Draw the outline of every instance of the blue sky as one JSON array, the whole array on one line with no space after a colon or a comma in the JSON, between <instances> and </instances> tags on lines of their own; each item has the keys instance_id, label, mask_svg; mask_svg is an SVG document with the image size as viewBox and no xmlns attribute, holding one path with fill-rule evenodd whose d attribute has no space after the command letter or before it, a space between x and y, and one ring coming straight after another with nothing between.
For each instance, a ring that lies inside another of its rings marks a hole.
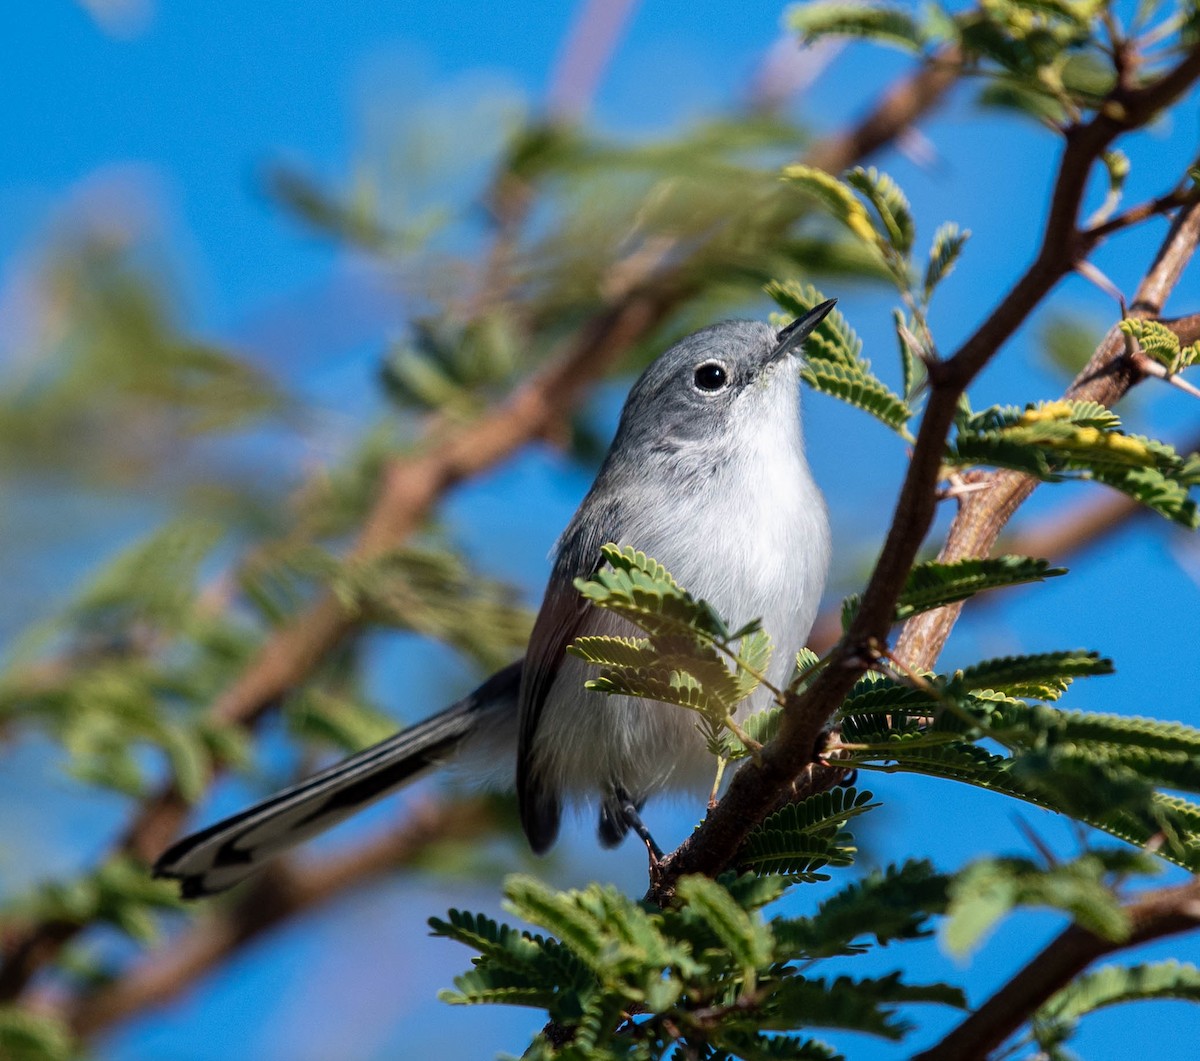
<instances>
[{"instance_id":1,"label":"blue sky","mask_svg":"<svg viewBox=\"0 0 1200 1061\"><path fill-rule=\"evenodd\" d=\"M71 0L44 0L8 12L0 39L0 352L19 334L19 279L45 236L74 217L115 209L140 217L168 251L189 325L237 347L329 412L314 448L335 447L378 411L371 398L380 346L405 320L368 266L297 225L262 190L265 167L286 159L338 187L386 161L388 146L416 113L469 101L485 117L480 126L446 131L451 157L472 136L487 149L487 115L543 100L575 6L514 2L500 8L404 3L259 0L246 5L157 4L139 33L107 35ZM439 1055L449 1061L518 1050L539 1022L525 1012L447 1010L434 997L469 961L464 948L425 938L425 918L452 905L497 911L496 884L411 877L368 888L258 944L193 991L101 1044L104 1061L157 1057L202 1061L233 1056L300 1061ZM1030 593L1010 595L961 625L947 651L946 665L1009 651L1085 647L1116 655L1118 674L1073 689L1074 706L1200 721L1193 638L1199 552L1185 536L1146 519L1073 563L1073 576ZM947 218L974 231L965 257L935 306L934 324L944 350L966 335L1030 258L1058 147L1048 135L1013 119L978 113L962 95L923 128L939 157L925 167L892 150L878 160L909 192L924 240ZM736 102L780 30L780 6L761 2L727 5L703 1L689 5L640 4L594 102L593 120L615 135L650 135ZM535 450L447 500L450 531L484 567L539 593L549 548L588 482L552 450ZM1068 826L1025 807L926 780L869 778L889 804L863 832L869 864L926 855L949 869L984 851L1027 851L1018 816L1069 853L1074 841ZM811 462L829 494L839 548L837 591L853 588L886 523L904 455L881 428L823 398L809 397L806 412ZM22 862L0 861L0 880L30 882L95 850L122 810L116 801L68 783L34 742L9 752L0 787L0 835L18 840ZM131 498L104 508L66 496L15 497L56 529L52 542L16 540L3 567L13 586L0 628L7 633L51 606L77 574L152 525L159 513ZM878 971L906 961L919 977L962 977L978 1001L1058 929L1058 919L1034 913L1007 923L964 969L931 942L881 955ZM377 696L399 716L418 717L470 678L446 651L385 638L378 647ZM1090 1059L1127 1057L1136 1027L1155 1026L1156 1057L1183 1056L1200 1033L1200 1017L1180 1004L1146 1005L1089 1019L1077 1046ZM897 53L851 48L805 96L803 112L817 129L835 129L906 64ZM973 391L974 405L1055 396L1063 383L1037 355L1038 320L1023 329ZM1195 101L1137 139L1128 201L1160 193L1195 149ZM607 878L638 892L645 861L632 844L613 854L596 851L584 826L548 870L563 883ZM876 361L893 372L888 294L852 284L836 293ZM1187 437L1195 407L1165 388L1143 390L1124 412L1170 439ZM1096 261L1129 292L1164 225L1105 246ZM1053 305L1107 327L1115 310L1091 285L1072 279L1057 290ZM1079 488L1037 492L1028 513L1045 514L1092 494ZM695 807L654 812L663 834L683 836ZM610 386L596 400L597 422L613 425L623 388ZM1167 310L1196 310L1200 287L1190 271ZM848 1040L852 1058L901 1057L908 1050ZM1155 954L1200 959L1195 939L1160 945ZM462 197L485 170L479 163L442 194ZM217 796L227 810L246 795L234 783ZM374 810L362 830L397 813L396 803ZM410 189L414 201L437 198L438 186ZM401 697L394 674L416 674ZM299 463L292 453L278 474L293 475Z\"/></svg>"}]
</instances>

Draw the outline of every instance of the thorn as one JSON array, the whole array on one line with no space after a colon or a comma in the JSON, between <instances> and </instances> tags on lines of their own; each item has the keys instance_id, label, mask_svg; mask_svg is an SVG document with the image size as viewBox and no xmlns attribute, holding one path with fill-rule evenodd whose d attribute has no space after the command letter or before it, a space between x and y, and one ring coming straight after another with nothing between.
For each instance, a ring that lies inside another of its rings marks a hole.
<instances>
[{"instance_id":1,"label":"thorn","mask_svg":"<svg viewBox=\"0 0 1200 1061\"><path fill-rule=\"evenodd\" d=\"M1059 860L1053 851L1037 834L1024 817L1018 814L1013 816L1014 823L1026 840L1038 853L1048 867L1054 867L1059 864Z\"/></svg>"},{"instance_id":2,"label":"thorn","mask_svg":"<svg viewBox=\"0 0 1200 1061\"><path fill-rule=\"evenodd\" d=\"M918 339L912 331L905 325L901 323L897 327L905 342L920 358L931 378L933 373L933 366L942 364L941 358Z\"/></svg>"},{"instance_id":3,"label":"thorn","mask_svg":"<svg viewBox=\"0 0 1200 1061\"><path fill-rule=\"evenodd\" d=\"M1127 305L1123 294L1109 278L1091 262L1084 260L1076 264L1075 271L1118 302L1122 319L1127 316Z\"/></svg>"},{"instance_id":4,"label":"thorn","mask_svg":"<svg viewBox=\"0 0 1200 1061\"><path fill-rule=\"evenodd\" d=\"M1136 369L1145 375L1161 379L1173 386L1194 397L1200 398L1200 389L1177 374L1169 372L1165 366L1151 358L1140 349L1135 347L1130 355L1130 359Z\"/></svg>"},{"instance_id":5,"label":"thorn","mask_svg":"<svg viewBox=\"0 0 1200 1061\"><path fill-rule=\"evenodd\" d=\"M989 489L993 483L989 481L982 481L970 482L965 479L962 474L956 471L952 471L945 477L949 487L936 492L938 500L946 500L956 498Z\"/></svg>"}]
</instances>

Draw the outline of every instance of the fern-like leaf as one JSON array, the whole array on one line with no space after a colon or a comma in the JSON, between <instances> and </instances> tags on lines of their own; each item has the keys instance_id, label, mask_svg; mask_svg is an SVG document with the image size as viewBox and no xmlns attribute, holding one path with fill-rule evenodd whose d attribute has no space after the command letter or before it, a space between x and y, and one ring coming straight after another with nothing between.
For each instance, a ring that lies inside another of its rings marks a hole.
<instances>
[{"instance_id":1,"label":"fern-like leaf","mask_svg":"<svg viewBox=\"0 0 1200 1061\"><path fill-rule=\"evenodd\" d=\"M773 937L765 925L748 914L722 885L704 876L693 875L680 878L677 888L678 895L693 914L700 918L716 937L742 972L746 990L753 990L757 968L770 964L773 952Z\"/></svg>"},{"instance_id":2,"label":"fern-like leaf","mask_svg":"<svg viewBox=\"0 0 1200 1061\"><path fill-rule=\"evenodd\" d=\"M787 14L789 27L808 43L829 36L842 36L867 39L917 53L922 49L926 41L925 31L909 9L889 4L856 5L842 0L824 0L820 2L794 5Z\"/></svg>"},{"instance_id":3,"label":"fern-like leaf","mask_svg":"<svg viewBox=\"0 0 1200 1061\"><path fill-rule=\"evenodd\" d=\"M872 801L872 794L850 788L830 790L784 806L772 814L746 838L738 858L739 864L762 874L786 874L808 879L820 879L816 873L827 864L844 865L852 863L855 851L848 843L849 837L841 831L846 821L879 806Z\"/></svg>"},{"instance_id":4,"label":"fern-like leaf","mask_svg":"<svg viewBox=\"0 0 1200 1061\"><path fill-rule=\"evenodd\" d=\"M575 586L585 598L628 619L652 635L694 637L699 634L715 639L728 639L731 634L722 619L706 602L695 599L675 581L662 565L631 547L607 543L600 550L608 566L603 566L589 579L575 579Z\"/></svg>"},{"instance_id":5,"label":"fern-like leaf","mask_svg":"<svg viewBox=\"0 0 1200 1061\"><path fill-rule=\"evenodd\" d=\"M1175 374L1195 364L1200 357L1200 341L1184 347L1176 333L1168 326L1160 321L1136 319L1124 319L1118 325L1124 334L1136 338L1144 353L1164 366L1169 374Z\"/></svg>"},{"instance_id":6,"label":"fern-like leaf","mask_svg":"<svg viewBox=\"0 0 1200 1061\"><path fill-rule=\"evenodd\" d=\"M991 690L1012 697L1053 701L1057 700L1075 678L1112 674L1113 662L1092 652L1076 651L1063 651L1032 655L998 658L977 663L958 672L951 681L950 687L968 690Z\"/></svg>"},{"instance_id":7,"label":"fern-like leaf","mask_svg":"<svg viewBox=\"0 0 1200 1061\"><path fill-rule=\"evenodd\" d=\"M896 605L893 622L902 622L919 613L967 599L980 592L1040 581L1065 574L1066 568L1051 567L1048 561L1018 555L1005 555L991 558L968 558L951 562L930 561L917 564L911 570ZM857 612L860 602L858 595L851 595L843 601L842 614L843 627L847 629Z\"/></svg>"},{"instance_id":8,"label":"fern-like leaf","mask_svg":"<svg viewBox=\"0 0 1200 1061\"><path fill-rule=\"evenodd\" d=\"M783 178L819 201L834 218L849 229L858 238L873 246L878 245L880 239L865 207L848 184L820 168L802 164L797 164L783 168Z\"/></svg>"},{"instance_id":9,"label":"fern-like leaf","mask_svg":"<svg viewBox=\"0 0 1200 1061\"><path fill-rule=\"evenodd\" d=\"M876 211L886 240L900 255L907 256L911 250L915 235L915 227L909 202L901 189L891 177L873 167L857 167L845 174L845 181L863 195Z\"/></svg>"},{"instance_id":10,"label":"fern-like leaf","mask_svg":"<svg viewBox=\"0 0 1200 1061\"><path fill-rule=\"evenodd\" d=\"M953 269L967 240L971 234L969 230L961 230L955 222L945 222L936 231L930 252L924 279L924 295L927 302L939 283L948 276Z\"/></svg>"},{"instance_id":11,"label":"fern-like leaf","mask_svg":"<svg viewBox=\"0 0 1200 1061\"><path fill-rule=\"evenodd\" d=\"M908 404L876 377L863 375L834 362L823 362L809 355L800 371L802 379L816 390L863 410L895 431L906 434L906 426L913 414Z\"/></svg>"},{"instance_id":12,"label":"fern-like leaf","mask_svg":"<svg viewBox=\"0 0 1200 1061\"><path fill-rule=\"evenodd\" d=\"M1200 454L1182 457L1171 447L1156 440L1124 433L1115 414L1092 402L1062 401L1034 404L1021 410L1010 407L996 407L958 417L956 438L948 448L947 463L962 465L980 464L1017 469L1046 481L1090 478L1118 489L1165 517L1193 529L1200 525L1200 513L1189 491L1200 482Z\"/></svg>"},{"instance_id":13,"label":"fern-like leaf","mask_svg":"<svg viewBox=\"0 0 1200 1061\"><path fill-rule=\"evenodd\" d=\"M965 1009L965 999L960 989L944 984L907 984L898 972L876 979L855 979L844 976L832 981L794 977L782 982L773 996L759 1025L765 1029L807 1026L851 1029L894 1040L902 1038L912 1027L908 1022L896 1018L894 1004L917 1002L935 1003Z\"/></svg>"},{"instance_id":14,"label":"fern-like leaf","mask_svg":"<svg viewBox=\"0 0 1200 1061\"><path fill-rule=\"evenodd\" d=\"M913 415L912 408L873 373L870 361L861 355L862 344L843 316L836 309L826 316L806 342L802 378L817 390L862 409L911 441L906 425ZM815 287L793 281L769 283L764 290L783 310L795 317L802 316L825 299Z\"/></svg>"},{"instance_id":15,"label":"fern-like leaf","mask_svg":"<svg viewBox=\"0 0 1200 1061\"><path fill-rule=\"evenodd\" d=\"M950 903L944 938L951 951L961 955L972 949L996 921L1019 906L1051 907L1069 913L1076 922L1102 938L1117 941L1126 939L1130 930L1129 920L1113 890L1106 884L1106 877L1113 872L1155 871L1149 856L1125 850L1093 851L1069 862L1043 867L1022 858L985 859L975 863L956 875L950 887Z\"/></svg>"},{"instance_id":16,"label":"fern-like leaf","mask_svg":"<svg viewBox=\"0 0 1200 1061\"><path fill-rule=\"evenodd\" d=\"M1156 999L1177 999L1195 1002L1200 1001L1200 969L1189 963L1164 961L1133 966L1110 965L1082 975L1054 995L1035 1013L1032 1023L1033 1038L1044 1051L1050 1051L1071 1036L1080 1018L1099 1009L1126 1002Z\"/></svg>"},{"instance_id":17,"label":"fern-like leaf","mask_svg":"<svg viewBox=\"0 0 1200 1061\"><path fill-rule=\"evenodd\" d=\"M878 945L930 936L927 920L946 910L950 877L936 872L927 860L910 860L901 865L873 871L862 879L850 884L820 905L816 914L810 917L778 918L774 921L778 961L808 960L832 955L860 953L865 949L862 939L870 936Z\"/></svg>"}]
</instances>

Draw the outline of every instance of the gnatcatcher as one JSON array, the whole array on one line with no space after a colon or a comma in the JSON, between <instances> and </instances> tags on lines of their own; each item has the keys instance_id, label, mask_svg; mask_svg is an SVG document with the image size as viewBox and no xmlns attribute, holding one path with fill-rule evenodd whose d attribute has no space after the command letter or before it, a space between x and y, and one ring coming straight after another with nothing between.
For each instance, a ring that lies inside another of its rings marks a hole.
<instances>
[{"instance_id":1,"label":"gnatcatcher","mask_svg":"<svg viewBox=\"0 0 1200 1061\"><path fill-rule=\"evenodd\" d=\"M662 563L685 588L711 604L734 628L758 617L775 644L766 678L774 686L785 682L815 618L829 563L830 535L824 501L808 470L801 431L797 355L804 340L835 305L827 300L778 333L761 322L721 321L680 341L647 368L627 397L616 435L594 483L557 544L553 569L525 658L503 669L445 711L173 845L156 863L155 874L179 879L184 897L209 895L236 884L280 851L311 837L437 764L452 762L470 774L517 789L522 826L534 851L545 852L557 837L564 799L599 799L601 843L614 846L631 827L648 840L638 812L648 797L668 788L702 790L712 779L713 761L688 712L670 705L588 692L588 666L564 650L580 634L629 634L633 629L617 617L585 604L572 581L596 571L604 542L632 545ZM739 710L739 718L765 706L769 691L761 687Z\"/></svg>"}]
</instances>

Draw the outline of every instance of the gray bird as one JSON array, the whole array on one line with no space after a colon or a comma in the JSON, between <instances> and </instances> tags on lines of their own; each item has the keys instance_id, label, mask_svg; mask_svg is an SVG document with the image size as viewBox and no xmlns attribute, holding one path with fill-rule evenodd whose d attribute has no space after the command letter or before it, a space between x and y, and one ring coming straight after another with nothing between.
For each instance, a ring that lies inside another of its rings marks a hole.
<instances>
[{"instance_id":1,"label":"gray bird","mask_svg":"<svg viewBox=\"0 0 1200 1061\"><path fill-rule=\"evenodd\" d=\"M808 469L801 430L798 374L800 345L835 305L828 300L778 333L762 322L719 322L679 341L648 367L629 392L615 437L593 485L556 545L553 569L525 657L501 670L445 711L174 844L155 864L155 875L179 879L184 897L206 896L235 885L277 853L324 830L435 765L451 764L487 784L516 788L522 825L533 851L545 852L557 838L564 801L599 801L599 836L605 847L617 844L632 827L649 842L638 813L647 798L667 789L703 791L711 781L714 762L689 712L659 703L586 691L588 665L564 650L579 635L632 633L623 619L585 604L572 582L597 570L604 542L632 545L662 563L684 587L710 603L734 628L758 618L775 645L766 677L772 685L784 684L816 616L829 562L830 535L824 501ZM761 687L739 708L739 719L767 705L770 691Z\"/></svg>"}]
</instances>

